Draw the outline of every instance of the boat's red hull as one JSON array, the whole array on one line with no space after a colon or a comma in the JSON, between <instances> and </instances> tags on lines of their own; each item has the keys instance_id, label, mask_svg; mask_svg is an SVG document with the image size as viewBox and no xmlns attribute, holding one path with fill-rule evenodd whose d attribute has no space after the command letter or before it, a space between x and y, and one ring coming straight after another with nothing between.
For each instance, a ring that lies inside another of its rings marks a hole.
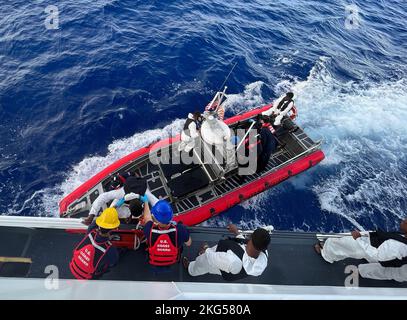
<instances>
[{"instance_id":1,"label":"boat's red hull","mask_svg":"<svg viewBox=\"0 0 407 320\"><path fill-rule=\"evenodd\" d=\"M200 223L263 191L315 165L324 159L324 154L320 149L303 158L301 158L283 167L224 196L200 207L176 216L174 220L181 221L186 225L192 226ZM146 147L140 149L126 156L107 167L79 187L63 199L59 205L61 215L66 211L68 206L77 199L81 198L85 193L99 183L109 175L129 163L147 154L152 150L174 143L180 139L180 134L178 136L163 140ZM270 104L261 108L255 109L243 114L232 117L225 120L226 125L250 118L270 108Z\"/></svg>"},{"instance_id":2,"label":"boat's red hull","mask_svg":"<svg viewBox=\"0 0 407 320\"><path fill-rule=\"evenodd\" d=\"M181 221L186 225L190 226L198 224L238 204L243 201L248 199L285 180L306 170L315 165L324 159L323 151L319 150L311 154L284 167L242 187L210 203L174 218L177 221Z\"/></svg>"}]
</instances>

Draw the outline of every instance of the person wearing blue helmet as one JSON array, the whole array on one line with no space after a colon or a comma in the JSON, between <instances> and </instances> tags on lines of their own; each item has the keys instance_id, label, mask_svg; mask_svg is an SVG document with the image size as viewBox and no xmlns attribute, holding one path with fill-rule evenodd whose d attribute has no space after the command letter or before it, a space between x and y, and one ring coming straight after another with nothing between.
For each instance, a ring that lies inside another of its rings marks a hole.
<instances>
[{"instance_id":1,"label":"person wearing blue helmet","mask_svg":"<svg viewBox=\"0 0 407 320\"><path fill-rule=\"evenodd\" d=\"M149 263L154 266L162 267L172 265L180 261L180 258L183 244L190 246L192 242L189 232L183 224L178 224L172 220L173 216L173 211L169 202L165 200L159 200L152 208L150 212L148 203L145 204L144 209L144 223L145 223L143 231L147 241L149 259Z\"/></svg>"}]
</instances>

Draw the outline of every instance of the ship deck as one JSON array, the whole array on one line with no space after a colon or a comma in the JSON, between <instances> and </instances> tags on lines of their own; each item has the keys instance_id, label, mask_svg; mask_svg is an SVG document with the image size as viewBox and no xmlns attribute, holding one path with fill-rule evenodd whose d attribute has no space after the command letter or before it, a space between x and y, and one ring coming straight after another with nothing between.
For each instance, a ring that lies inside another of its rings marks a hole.
<instances>
[{"instance_id":1,"label":"ship deck","mask_svg":"<svg viewBox=\"0 0 407 320\"><path fill-rule=\"evenodd\" d=\"M263 274L258 277L249 277L237 282L243 283L275 285L310 286L336 286L343 287L347 276L344 269L348 265L357 265L365 261L350 259L331 264L327 263L314 251L313 246L316 241L316 234L312 233L274 231L272 235L272 239L269 249L269 265ZM0 264L0 277L13 277L44 278L48 276L44 269L49 265L54 265L58 267L59 277L63 279L72 279L68 266L73 249L83 236L79 234L72 234L56 229L41 229L13 227L0 227L0 257L20 257L29 258L32 262L27 272L17 264ZM150 266L147 261L147 256L143 246L136 251L128 251L121 253L119 264L101 278L105 280L179 282L197 282L220 283L225 282L219 275L208 275L192 277L186 272L180 263L165 271L158 271ZM231 235L226 230L197 227L192 227L191 234L194 244L189 248L185 248L183 254L194 260L201 243L205 241L212 245L220 239ZM407 283L399 283L395 281L372 280L359 278L359 287L368 287L407 288Z\"/></svg>"}]
</instances>

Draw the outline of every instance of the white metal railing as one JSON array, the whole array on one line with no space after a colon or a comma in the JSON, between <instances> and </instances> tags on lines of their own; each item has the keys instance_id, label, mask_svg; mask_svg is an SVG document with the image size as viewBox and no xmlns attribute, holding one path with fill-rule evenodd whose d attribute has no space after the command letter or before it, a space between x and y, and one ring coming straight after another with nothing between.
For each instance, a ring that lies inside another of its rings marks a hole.
<instances>
[{"instance_id":1,"label":"white metal railing","mask_svg":"<svg viewBox=\"0 0 407 320\"><path fill-rule=\"evenodd\" d=\"M320 240L324 240L330 238L339 238L351 236L353 235L349 232L346 233L336 233L320 234L316 234L316 238ZM368 237L371 231L361 231L360 233L362 237Z\"/></svg>"},{"instance_id":2,"label":"white metal railing","mask_svg":"<svg viewBox=\"0 0 407 320\"><path fill-rule=\"evenodd\" d=\"M275 285L244 283L194 282L135 281L125 281L97 280L89 281L66 279L58 279L58 290L51 290L44 285L44 279L22 278L0 278L0 299L39 300L87 300L91 298L97 300L150 300L154 299L159 300L249 300L253 299L260 300L285 300L289 299L306 300L343 300L347 299L358 300L406 300L407 288L381 287L357 287L351 288L335 286Z\"/></svg>"},{"instance_id":3,"label":"white metal railing","mask_svg":"<svg viewBox=\"0 0 407 320\"><path fill-rule=\"evenodd\" d=\"M71 229L82 230L87 229L87 226L82 223L82 219L74 218L66 218L44 217L15 216L0 216L0 226L7 227L15 227L36 228L59 229Z\"/></svg>"},{"instance_id":4,"label":"white metal railing","mask_svg":"<svg viewBox=\"0 0 407 320\"><path fill-rule=\"evenodd\" d=\"M210 110L211 109L217 99L217 103L216 108L215 110L211 110L212 111L217 113L217 112L219 108L223 103L225 101L221 101L224 99L222 98L227 98L226 94L227 86L225 86L223 92L217 92L211 101L207 106L206 108Z\"/></svg>"}]
</instances>

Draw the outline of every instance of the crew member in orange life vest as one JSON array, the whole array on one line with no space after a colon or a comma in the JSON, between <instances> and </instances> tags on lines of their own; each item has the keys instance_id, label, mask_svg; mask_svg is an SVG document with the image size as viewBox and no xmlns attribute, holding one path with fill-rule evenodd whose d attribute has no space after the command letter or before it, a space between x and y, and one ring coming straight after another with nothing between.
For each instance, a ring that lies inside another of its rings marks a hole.
<instances>
[{"instance_id":1,"label":"crew member in orange life vest","mask_svg":"<svg viewBox=\"0 0 407 320\"><path fill-rule=\"evenodd\" d=\"M110 235L111 231L118 228L120 223L117 210L114 208L106 208L103 212L96 220L96 223L94 223L89 226L87 234L74 250L72 259L69 266L72 274L78 279L85 279L87 280L99 278L111 268L117 264L119 258L119 254L117 248L113 247L110 241Z\"/></svg>"},{"instance_id":2,"label":"crew member in orange life vest","mask_svg":"<svg viewBox=\"0 0 407 320\"><path fill-rule=\"evenodd\" d=\"M149 263L154 266L171 266L179 261L183 244L190 246L192 242L189 232L183 224L178 224L172 220L173 215L173 211L169 203L165 200L159 200L152 208L150 213L148 202L144 204L144 217L145 225L143 231L147 240L149 259Z\"/></svg>"}]
</instances>

